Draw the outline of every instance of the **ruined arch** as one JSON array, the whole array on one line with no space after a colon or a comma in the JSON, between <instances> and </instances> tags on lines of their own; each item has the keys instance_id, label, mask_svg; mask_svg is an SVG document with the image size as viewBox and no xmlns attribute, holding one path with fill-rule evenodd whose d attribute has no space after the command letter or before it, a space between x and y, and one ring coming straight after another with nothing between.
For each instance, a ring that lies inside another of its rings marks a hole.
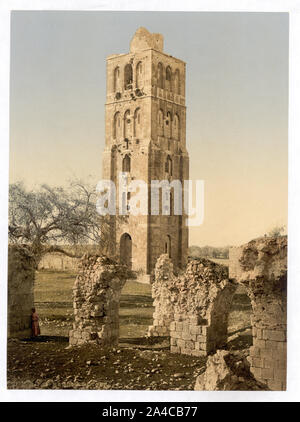
<instances>
[{"instance_id":1,"label":"ruined arch","mask_svg":"<svg viewBox=\"0 0 300 422\"><path fill-rule=\"evenodd\" d=\"M127 233L123 233L120 239L120 263L124 265L129 269L133 268L132 267L132 240L131 236Z\"/></svg>"},{"instance_id":2,"label":"ruined arch","mask_svg":"<svg viewBox=\"0 0 300 422\"><path fill-rule=\"evenodd\" d=\"M126 266L118 264L104 256L90 256L86 254L82 259L79 272L74 285L74 311L75 321L72 329L69 333L69 341L70 345L75 346L87 343L92 343L107 347L113 346L118 344L119 334L119 303L122 288L130 275Z\"/></svg>"},{"instance_id":3,"label":"ruined arch","mask_svg":"<svg viewBox=\"0 0 300 422\"><path fill-rule=\"evenodd\" d=\"M227 321L233 295L237 285L228 278L228 268L203 258L195 259L189 262L185 272L177 277L174 273L173 265L168 255L164 254L158 260L156 266L156 278L153 284L153 297L158 299L157 306L164 311L149 329L149 335L160 335L156 333L166 332L165 326L169 324L168 329L171 339L171 352L199 356L203 356L213 352L227 340L227 323L223 323L219 326L219 321ZM163 306L166 302L170 306Z\"/></svg>"},{"instance_id":4,"label":"ruined arch","mask_svg":"<svg viewBox=\"0 0 300 422\"><path fill-rule=\"evenodd\" d=\"M152 286L152 295L155 304L154 321L148 332L148 336L157 336L170 334L171 352L199 356L204 356L214 353L221 348L228 347L228 317L236 289L241 285L245 287L252 306L252 314L251 321L253 342L248 359L251 371L256 380L267 386L271 390L286 390L286 383L287 307L287 236L269 238L260 238L240 247L231 248L230 252L229 269L204 258L191 259L184 273L176 277L170 258L165 254L158 259L155 270L155 280Z\"/></svg>"},{"instance_id":5,"label":"ruined arch","mask_svg":"<svg viewBox=\"0 0 300 422\"><path fill-rule=\"evenodd\" d=\"M125 90L132 89L133 77L133 69L131 64L129 63L125 65L124 72L124 88Z\"/></svg>"},{"instance_id":6,"label":"ruined arch","mask_svg":"<svg viewBox=\"0 0 300 422\"><path fill-rule=\"evenodd\" d=\"M239 247L230 248L230 257L229 276L245 287L251 302L253 311L252 324L253 345L251 346L249 359L251 372L257 380L265 384L272 390L286 390L287 340L287 237L282 235L277 237L267 237L259 238Z\"/></svg>"}]
</instances>

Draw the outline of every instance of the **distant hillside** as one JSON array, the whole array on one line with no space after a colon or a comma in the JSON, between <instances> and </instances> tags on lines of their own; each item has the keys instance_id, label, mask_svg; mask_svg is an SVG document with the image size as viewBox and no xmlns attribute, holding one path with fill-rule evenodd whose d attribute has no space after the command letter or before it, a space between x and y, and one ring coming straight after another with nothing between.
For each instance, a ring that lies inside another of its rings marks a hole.
<instances>
[{"instance_id":1,"label":"distant hillside","mask_svg":"<svg viewBox=\"0 0 300 422\"><path fill-rule=\"evenodd\" d=\"M207 246L201 247L193 245L189 247L188 254L191 257L196 258L200 257L207 258L229 259L229 246L223 247L217 247Z\"/></svg>"}]
</instances>

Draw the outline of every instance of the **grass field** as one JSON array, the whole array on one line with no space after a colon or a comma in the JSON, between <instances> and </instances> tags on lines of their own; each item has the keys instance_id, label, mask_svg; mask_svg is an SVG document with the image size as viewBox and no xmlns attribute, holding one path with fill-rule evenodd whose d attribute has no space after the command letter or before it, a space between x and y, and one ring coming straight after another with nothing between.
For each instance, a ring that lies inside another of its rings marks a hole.
<instances>
[{"instance_id":1,"label":"grass field","mask_svg":"<svg viewBox=\"0 0 300 422\"><path fill-rule=\"evenodd\" d=\"M35 289L35 305L40 318L42 334L47 335L68 337L69 330L72 329L73 315L72 290L76 274L68 272L60 272L44 270L38 272L36 276ZM152 305L151 290L150 285L138 283L134 281L130 280L125 285L122 291L119 314L120 318L120 339L131 339L145 337L149 325L152 325L152 317L154 309ZM243 344L248 344L251 340L251 327L250 318L252 310L248 296L242 286L239 286L234 297L228 323L229 345L233 348L243 347Z\"/></svg>"}]
</instances>

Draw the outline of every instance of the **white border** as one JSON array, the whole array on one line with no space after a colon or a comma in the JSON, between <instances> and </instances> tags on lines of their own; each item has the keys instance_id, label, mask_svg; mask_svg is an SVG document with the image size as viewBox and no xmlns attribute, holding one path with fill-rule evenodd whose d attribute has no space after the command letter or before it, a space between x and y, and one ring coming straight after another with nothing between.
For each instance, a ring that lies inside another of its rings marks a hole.
<instances>
[{"instance_id":1,"label":"white border","mask_svg":"<svg viewBox=\"0 0 300 422\"><path fill-rule=\"evenodd\" d=\"M299 92L300 72L300 0L197 0L171 0L133 1L44 0L26 1L18 0L2 1L0 7L0 161L0 240L0 334L0 401L92 401L99 402L122 401L134 402L145 401L205 401L210 402L221 401L300 401L300 373L299 350L300 339L299 320L300 298L300 247L298 243L300 228L297 218L300 214L299 205L300 172L297 167L300 150L299 136L300 132L299 116L300 104ZM9 104L9 56L10 34L10 10L82 10L99 11L103 10L186 11L290 12L290 49L289 144L289 274L288 297L288 392L228 392L134 391L88 391L6 390L6 338L7 284L6 280L7 266L7 196L8 174Z\"/></svg>"}]
</instances>

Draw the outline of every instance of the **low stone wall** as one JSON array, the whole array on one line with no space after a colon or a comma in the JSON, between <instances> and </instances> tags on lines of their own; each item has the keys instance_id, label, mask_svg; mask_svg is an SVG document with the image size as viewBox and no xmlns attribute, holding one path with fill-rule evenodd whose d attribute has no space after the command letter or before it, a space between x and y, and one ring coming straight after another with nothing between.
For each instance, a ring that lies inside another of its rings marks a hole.
<instances>
[{"instance_id":1,"label":"low stone wall","mask_svg":"<svg viewBox=\"0 0 300 422\"><path fill-rule=\"evenodd\" d=\"M131 275L124 266L115 263L106 257L100 256L84 256L79 265L79 273L76 279L73 290L74 306L74 314L75 320L73 327L69 334L69 341L70 345L78 345L86 343L95 343L104 346L110 346L117 345L119 336L119 302L122 288L127 280Z\"/></svg>"},{"instance_id":2,"label":"low stone wall","mask_svg":"<svg viewBox=\"0 0 300 422\"><path fill-rule=\"evenodd\" d=\"M252 325L253 339L253 345L250 349L250 359L251 371L257 380L267 384L271 390L286 390L286 360L287 346L286 342L287 324L287 237L278 237L276 238L263 238L252 241L245 245L230 250L230 277L235 278L237 282L242 284L246 287L253 309Z\"/></svg>"},{"instance_id":3,"label":"low stone wall","mask_svg":"<svg viewBox=\"0 0 300 422\"><path fill-rule=\"evenodd\" d=\"M153 326L149 327L149 335L166 335L170 332L171 352L199 356L208 354L225 345L227 341L227 334L228 316L236 284L228 280L228 268L203 258L190 261L185 272L177 278L173 272L173 266L167 255L162 255L157 262L155 273L155 281L152 286L152 293L155 309Z\"/></svg>"},{"instance_id":4,"label":"low stone wall","mask_svg":"<svg viewBox=\"0 0 300 422\"><path fill-rule=\"evenodd\" d=\"M34 286L35 272L33 263L33 260L25 248L16 246L9 246L8 251L8 337L29 337L31 334L31 310L34 305Z\"/></svg>"}]
</instances>

